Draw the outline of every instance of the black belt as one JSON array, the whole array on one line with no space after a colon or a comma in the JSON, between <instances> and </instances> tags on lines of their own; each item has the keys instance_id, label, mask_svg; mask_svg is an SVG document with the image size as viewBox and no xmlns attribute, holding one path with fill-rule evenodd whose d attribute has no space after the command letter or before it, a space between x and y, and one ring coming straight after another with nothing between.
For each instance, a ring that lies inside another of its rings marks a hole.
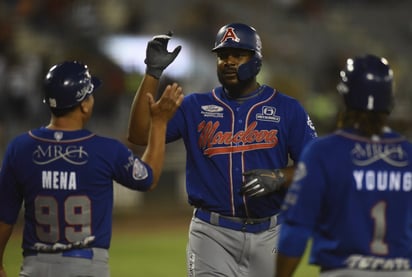
<instances>
[{"instance_id":1,"label":"black belt","mask_svg":"<svg viewBox=\"0 0 412 277\"><path fill-rule=\"evenodd\" d=\"M93 259L93 249L91 248L84 248L80 249L75 249L67 250L60 252L41 252L33 250L25 249L23 251L23 255L24 257L31 256L36 256L40 254L56 254L65 257L80 258L89 259Z\"/></svg>"},{"instance_id":2,"label":"black belt","mask_svg":"<svg viewBox=\"0 0 412 277\"><path fill-rule=\"evenodd\" d=\"M195 208L194 216L204 221L217 226L223 227L234 230L252 233L257 233L265 231L271 229L277 225L277 215L269 217L261 218L244 218L224 216L217 213L198 208Z\"/></svg>"}]
</instances>

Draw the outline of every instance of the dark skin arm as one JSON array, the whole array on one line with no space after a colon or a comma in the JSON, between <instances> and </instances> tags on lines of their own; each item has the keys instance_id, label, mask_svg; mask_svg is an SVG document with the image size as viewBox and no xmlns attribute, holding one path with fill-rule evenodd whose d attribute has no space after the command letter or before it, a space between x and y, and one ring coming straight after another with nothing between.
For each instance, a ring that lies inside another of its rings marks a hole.
<instances>
[{"instance_id":1,"label":"dark skin arm","mask_svg":"<svg viewBox=\"0 0 412 277\"><path fill-rule=\"evenodd\" d=\"M133 101L129 118L128 131L128 140L132 143L138 145L147 145L149 137L150 125L150 109L148 104L147 106L147 94L152 95L153 99L156 97L156 92L159 84L159 80L150 75L146 74L143 79L136 93Z\"/></svg>"},{"instance_id":2,"label":"dark skin arm","mask_svg":"<svg viewBox=\"0 0 412 277\"><path fill-rule=\"evenodd\" d=\"M278 253L276 259L276 272L275 277L289 277L293 276L293 274L298 266L301 259L301 257L294 257L286 256L282 254Z\"/></svg>"},{"instance_id":3,"label":"dark skin arm","mask_svg":"<svg viewBox=\"0 0 412 277\"><path fill-rule=\"evenodd\" d=\"M294 166L288 166L288 167L281 169L285 177L285 183L283 185L284 188L289 188L289 187L291 184L293 179L295 168Z\"/></svg>"}]
</instances>

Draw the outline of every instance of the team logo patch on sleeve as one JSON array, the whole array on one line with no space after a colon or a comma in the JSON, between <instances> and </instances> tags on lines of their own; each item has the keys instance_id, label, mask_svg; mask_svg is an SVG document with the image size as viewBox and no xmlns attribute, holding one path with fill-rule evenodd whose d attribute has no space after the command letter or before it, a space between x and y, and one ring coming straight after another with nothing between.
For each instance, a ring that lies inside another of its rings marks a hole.
<instances>
[{"instance_id":1,"label":"team logo patch on sleeve","mask_svg":"<svg viewBox=\"0 0 412 277\"><path fill-rule=\"evenodd\" d=\"M142 180L148 177L148 173L146 167L138 159L134 159L133 168L133 178L136 180Z\"/></svg>"}]
</instances>

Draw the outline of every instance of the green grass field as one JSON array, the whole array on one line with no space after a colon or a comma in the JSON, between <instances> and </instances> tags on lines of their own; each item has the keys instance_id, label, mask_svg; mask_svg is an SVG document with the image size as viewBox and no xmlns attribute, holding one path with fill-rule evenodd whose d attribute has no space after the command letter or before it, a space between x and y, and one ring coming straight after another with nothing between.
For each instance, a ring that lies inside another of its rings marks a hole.
<instances>
[{"instance_id":1,"label":"green grass field","mask_svg":"<svg viewBox=\"0 0 412 277\"><path fill-rule=\"evenodd\" d=\"M130 231L126 232L114 229L112 244L110 251L110 265L112 277L180 277L185 277L185 250L187 235L186 229L178 230L147 232L140 232L134 233ZM6 249L5 264L9 277L18 276L19 267L22 260L20 246L20 231L14 233ZM316 267L307 265L307 258L306 255L295 275L297 277L310 277L319 275Z\"/></svg>"}]
</instances>

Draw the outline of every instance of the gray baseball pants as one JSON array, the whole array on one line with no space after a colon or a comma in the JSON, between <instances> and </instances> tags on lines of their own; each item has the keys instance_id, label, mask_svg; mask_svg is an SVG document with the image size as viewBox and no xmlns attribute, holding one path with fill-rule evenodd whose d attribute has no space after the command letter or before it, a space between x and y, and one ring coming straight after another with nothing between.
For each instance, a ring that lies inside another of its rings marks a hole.
<instances>
[{"instance_id":1,"label":"gray baseball pants","mask_svg":"<svg viewBox=\"0 0 412 277\"><path fill-rule=\"evenodd\" d=\"M101 277L110 277L108 262L109 257L107 249L95 248L86 249L70 250L65 252L57 253L40 253L27 255L24 257L22 266L19 277Z\"/></svg>"},{"instance_id":2,"label":"gray baseball pants","mask_svg":"<svg viewBox=\"0 0 412 277\"><path fill-rule=\"evenodd\" d=\"M194 216L191 221L189 233L189 239L187 247L187 276L192 277L214 277L218 276L235 277L247 277L251 276L268 277L273 277L275 270L275 258L279 229L279 225L273 227L265 231L257 233L252 233L234 230L214 225L206 222Z\"/></svg>"}]
</instances>

